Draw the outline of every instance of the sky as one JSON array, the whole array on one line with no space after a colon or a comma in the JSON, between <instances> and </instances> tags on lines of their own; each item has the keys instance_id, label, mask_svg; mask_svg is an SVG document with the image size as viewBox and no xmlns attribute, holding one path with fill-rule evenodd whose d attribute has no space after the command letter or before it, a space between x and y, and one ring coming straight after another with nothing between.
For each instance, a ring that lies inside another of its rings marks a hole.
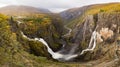
<instances>
[{"instance_id":1,"label":"sky","mask_svg":"<svg viewBox=\"0 0 120 67\"><path fill-rule=\"evenodd\" d=\"M50 11L55 12L60 12L71 8L85 6L85 5L96 4L103 3L116 2L120 2L120 0L0 0L0 7L1 7L9 5L24 5L36 7L49 9Z\"/></svg>"}]
</instances>

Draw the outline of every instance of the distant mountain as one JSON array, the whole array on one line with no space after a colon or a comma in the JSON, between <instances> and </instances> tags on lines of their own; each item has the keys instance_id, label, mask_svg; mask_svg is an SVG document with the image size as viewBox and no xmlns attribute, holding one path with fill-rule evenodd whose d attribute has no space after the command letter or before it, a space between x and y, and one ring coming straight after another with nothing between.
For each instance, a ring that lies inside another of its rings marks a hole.
<instances>
[{"instance_id":1,"label":"distant mountain","mask_svg":"<svg viewBox=\"0 0 120 67\"><path fill-rule=\"evenodd\" d=\"M10 5L8 6L7 6L0 8L0 13L7 15L27 15L31 14L44 13L51 13L48 9L38 8L33 7L29 6L25 6L21 5L23 6L14 5Z\"/></svg>"},{"instance_id":2,"label":"distant mountain","mask_svg":"<svg viewBox=\"0 0 120 67\"><path fill-rule=\"evenodd\" d=\"M66 20L71 20L76 18L83 14L89 7L90 6L85 6L77 8L72 8L62 12L60 14L61 17Z\"/></svg>"},{"instance_id":3,"label":"distant mountain","mask_svg":"<svg viewBox=\"0 0 120 67\"><path fill-rule=\"evenodd\" d=\"M71 8L62 12L59 13L61 17L65 20L70 21L75 19L79 17L84 14L87 10L92 9L98 7L100 7L113 4L119 4L119 2L113 2L115 3L102 4L96 4L84 6L83 7Z\"/></svg>"},{"instance_id":4,"label":"distant mountain","mask_svg":"<svg viewBox=\"0 0 120 67\"><path fill-rule=\"evenodd\" d=\"M95 14L100 12L113 11L117 11L115 12L119 11L119 7L118 7L120 4L119 2L112 2L114 3L110 3L98 4L94 4L81 7L73 8L66 10L58 14L62 17L62 20L63 18L65 22L63 23L68 24L68 26L72 28L72 27L76 27L75 26L80 24L84 16L87 15Z\"/></svg>"}]
</instances>

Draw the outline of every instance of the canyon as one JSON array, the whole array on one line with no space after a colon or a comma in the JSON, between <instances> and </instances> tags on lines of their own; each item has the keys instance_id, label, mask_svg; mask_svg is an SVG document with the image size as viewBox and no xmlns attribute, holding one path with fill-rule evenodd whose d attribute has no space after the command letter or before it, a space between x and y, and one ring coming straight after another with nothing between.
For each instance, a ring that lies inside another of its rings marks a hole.
<instances>
[{"instance_id":1,"label":"canyon","mask_svg":"<svg viewBox=\"0 0 120 67\"><path fill-rule=\"evenodd\" d=\"M20 7L20 9L25 7L27 8L21 11L24 11L20 14L10 8L9 12L5 13L2 13L7 9L5 6L5 10L0 14L0 44L0 55L1 59L0 66L3 67L33 67L63 67L115 67L119 67L120 65L120 21L120 7L119 9L120 3L108 3L106 4L98 4L85 6L78 8L73 8L62 12L57 14L53 13L50 12L46 10L45 13L41 11L37 8L29 7L29 9L28 10L28 6ZM30 8L35 9L35 11L29 11ZM15 12L17 13L10 13L11 11ZM13 8L19 8L17 7L19 6L15 7Z\"/></svg>"}]
</instances>

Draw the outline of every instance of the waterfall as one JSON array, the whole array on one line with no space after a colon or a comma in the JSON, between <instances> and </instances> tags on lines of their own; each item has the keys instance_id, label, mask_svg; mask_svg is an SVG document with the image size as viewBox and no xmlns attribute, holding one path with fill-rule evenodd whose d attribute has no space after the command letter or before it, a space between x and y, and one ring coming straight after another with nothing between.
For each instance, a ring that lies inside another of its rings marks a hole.
<instances>
[{"instance_id":1,"label":"waterfall","mask_svg":"<svg viewBox=\"0 0 120 67\"><path fill-rule=\"evenodd\" d=\"M71 52L68 54L61 54L60 52L61 50L57 52L54 52L48 45L46 41L42 38L36 38L32 39L28 37L21 31L22 36L27 39L30 40L34 41L38 41L42 43L44 43L42 44L46 46L48 51L52 56L52 58L57 59L57 60L61 59L66 61L76 57L79 55L75 54L72 54ZM66 34L67 35L71 33L72 30L66 27L69 31L69 32L70 33ZM18 25L22 23L23 22L18 21Z\"/></svg>"},{"instance_id":2,"label":"waterfall","mask_svg":"<svg viewBox=\"0 0 120 67\"><path fill-rule=\"evenodd\" d=\"M34 41L38 41L42 43L44 43L42 44L46 46L48 51L52 56L53 58L58 60L61 59L66 60L66 61L71 59L77 57L77 54L63 54L59 53L59 50L58 52L54 52L48 45L46 41L42 38L36 38L32 39L23 34L22 30L21 32L22 36L27 39L30 40Z\"/></svg>"},{"instance_id":3,"label":"waterfall","mask_svg":"<svg viewBox=\"0 0 120 67\"><path fill-rule=\"evenodd\" d=\"M22 23L23 22L17 21L18 23L18 25Z\"/></svg>"},{"instance_id":4,"label":"waterfall","mask_svg":"<svg viewBox=\"0 0 120 67\"><path fill-rule=\"evenodd\" d=\"M49 46L47 42L42 38L36 38L32 39L28 37L21 31L20 31L23 37L31 41L38 41L42 43L44 43L42 44L46 46L48 51L52 56L53 59L61 60L61 58L63 62L63 60L66 61L67 61L74 58L78 56L79 54L73 54L74 52L74 50L76 47L75 48L73 47L74 48L70 50L72 51L68 51L69 53L68 54L64 54L60 53L61 50L58 51L58 52L54 52ZM90 51L94 50L94 49L96 45L96 32L95 30L92 34L88 48L83 50L80 54L81 55L84 54L85 51ZM70 28L68 34L65 35L65 36L71 33L72 30ZM19 21L18 24L19 25L21 23L23 23ZM93 44L92 45L92 43L93 43ZM91 47L92 47L92 48L91 49Z\"/></svg>"},{"instance_id":5,"label":"waterfall","mask_svg":"<svg viewBox=\"0 0 120 67\"><path fill-rule=\"evenodd\" d=\"M85 51L93 51L96 46L96 40L97 32L95 30L92 34L88 48L83 50L82 51L80 54L80 55L84 54Z\"/></svg>"}]
</instances>

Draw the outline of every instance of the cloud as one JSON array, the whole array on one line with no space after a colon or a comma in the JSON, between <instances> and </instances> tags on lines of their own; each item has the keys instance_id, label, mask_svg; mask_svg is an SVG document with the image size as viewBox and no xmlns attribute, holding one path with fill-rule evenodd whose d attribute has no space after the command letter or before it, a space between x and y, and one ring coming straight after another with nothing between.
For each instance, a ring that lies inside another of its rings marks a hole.
<instances>
[{"instance_id":1,"label":"cloud","mask_svg":"<svg viewBox=\"0 0 120 67\"><path fill-rule=\"evenodd\" d=\"M26 5L30 6L39 7L50 9L52 11L57 12L67 9L75 7L80 7L86 5L94 4L99 3L114 2L120 2L120 0L0 0L0 7L2 3L3 4L6 5L4 4L9 5Z\"/></svg>"}]
</instances>

